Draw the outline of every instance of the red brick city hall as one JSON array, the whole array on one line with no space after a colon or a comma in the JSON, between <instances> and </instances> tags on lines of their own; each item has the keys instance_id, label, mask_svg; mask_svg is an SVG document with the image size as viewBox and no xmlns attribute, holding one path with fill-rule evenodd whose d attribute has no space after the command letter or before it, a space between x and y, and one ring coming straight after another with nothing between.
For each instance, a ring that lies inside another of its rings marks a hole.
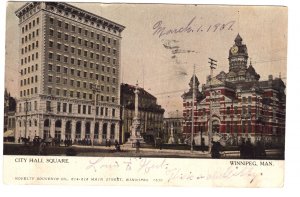
<instances>
[{"instance_id":1,"label":"red brick city hall","mask_svg":"<svg viewBox=\"0 0 300 197\"><path fill-rule=\"evenodd\" d=\"M183 127L183 135L186 139L191 140L192 127L193 85L194 83L194 139L197 145L200 143L200 135L204 140L206 146L208 142L208 130L212 131L211 137L215 140L221 139L228 145L237 145L244 141L249 140L253 143L261 141L267 144L284 144L285 128L285 114L286 104L285 85L280 76L276 79L270 74L268 80L260 81L260 76L255 70L250 60L248 65L248 54L246 45L242 43L242 39L238 33L234 44L229 51L229 72L221 72L215 76L211 75L207 78L206 84L204 84L199 88L200 84L197 76L191 78L189 85L190 89L182 95L184 108L183 113L184 120Z\"/></svg>"}]
</instances>

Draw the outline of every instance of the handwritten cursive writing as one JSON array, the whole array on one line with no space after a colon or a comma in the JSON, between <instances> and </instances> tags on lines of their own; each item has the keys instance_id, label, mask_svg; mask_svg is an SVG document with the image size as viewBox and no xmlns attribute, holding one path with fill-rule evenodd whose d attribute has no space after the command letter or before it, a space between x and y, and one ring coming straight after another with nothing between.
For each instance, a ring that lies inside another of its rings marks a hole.
<instances>
[{"instance_id":1,"label":"handwritten cursive writing","mask_svg":"<svg viewBox=\"0 0 300 197\"><path fill-rule=\"evenodd\" d=\"M140 162L140 166L138 170L140 173L141 171L147 174L148 173L152 170L155 169L167 169L168 167L168 163L166 163L166 159L165 159L161 162L159 162L157 163L152 160L145 158L143 158Z\"/></svg>"},{"instance_id":2,"label":"handwritten cursive writing","mask_svg":"<svg viewBox=\"0 0 300 197\"><path fill-rule=\"evenodd\" d=\"M177 27L166 27L163 22L162 20L157 21L153 26L153 36L157 36L160 38L164 36L170 35L173 34L180 34L187 33L187 34L191 33L210 32L214 32L228 30L232 31L234 26L235 22L234 20L225 22L223 23L218 22L214 24L205 25L203 24L197 25L195 21L196 21L196 17L193 17L187 24Z\"/></svg>"},{"instance_id":3,"label":"handwritten cursive writing","mask_svg":"<svg viewBox=\"0 0 300 197\"><path fill-rule=\"evenodd\" d=\"M105 161L105 158L99 158L95 160L89 160L89 164L86 168L87 170L92 168L96 173L97 169L99 169L103 168L108 169L119 168L119 163L117 161L106 159Z\"/></svg>"}]
</instances>

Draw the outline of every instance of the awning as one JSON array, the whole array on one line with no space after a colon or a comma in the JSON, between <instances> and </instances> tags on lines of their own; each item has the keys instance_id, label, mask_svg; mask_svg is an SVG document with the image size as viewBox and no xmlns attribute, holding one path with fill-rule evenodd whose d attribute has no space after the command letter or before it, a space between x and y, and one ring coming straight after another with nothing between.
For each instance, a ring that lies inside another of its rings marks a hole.
<instances>
[{"instance_id":1,"label":"awning","mask_svg":"<svg viewBox=\"0 0 300 197\"><path fill-rule=\"evenodd\" d=\"M12 130L8 130L4 133L3 137L14 137L14 131Z\"/></svg>"}]
</instances>

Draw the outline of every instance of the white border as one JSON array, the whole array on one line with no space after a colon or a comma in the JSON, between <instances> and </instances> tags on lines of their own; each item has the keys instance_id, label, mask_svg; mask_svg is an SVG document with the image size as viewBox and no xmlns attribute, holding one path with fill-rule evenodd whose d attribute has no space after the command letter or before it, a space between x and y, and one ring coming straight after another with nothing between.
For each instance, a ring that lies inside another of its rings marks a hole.
<instances>
[{"instance_id":1,"label":"white border","mask_svg":"<svg viewBox=\"0 0 300 197\"><path fill-rule=\"evenodd\" d=\"M288 49L287 104L287 125L286 148L286 179L284 188L280 189L233 189L213 188L209 189L185 188L166 188L124 187L102 187L46 186L5 186L1 185L0 191L2 196L6 195L15 196L51 196L56 195L60 196L64 195L71 196L101 196L105 195L131 196L135 195L144 196L161 196L166 195L171 196L188 196L186 195L200 196L204 195L213 196L217 195L224 196L275 196L282 196L297 195L298 191L300 167L298 146L300 137L299 134L298 118L299 102L299 74L299 51L298 46L300 33L299 30L300 9L296 0L281 1L277 0L269 1L254 0L250 1L219 0L203 1L188 0L179 2L174 0L161 1L153 0L147 0L142 3L195 3L218 4L230 4L253 5L287 5L289 10ZM2 80L0 92L4 93L4 68L5 62L4 58L5 51L5 47L3 43L5 43L5 8L6 4L3 1L0 7L0 21L1 29L0 46L2 58L0 59L1 63L1 72L0 77ZM136 3L142 1L136 0L118 0L120 1L112 0L108 1L102 0L102 2L127 2ZM1 110L3 114L3 96L0 96ZM3 148L1 143L0 150L3 153ZM0 173L2 178L2 161ZM3 134L1 131L0 134L1 140ZM90 0L92 3L97 1ZM3 121L0 121L2 127Z\"/></svg>"}]
</instances>

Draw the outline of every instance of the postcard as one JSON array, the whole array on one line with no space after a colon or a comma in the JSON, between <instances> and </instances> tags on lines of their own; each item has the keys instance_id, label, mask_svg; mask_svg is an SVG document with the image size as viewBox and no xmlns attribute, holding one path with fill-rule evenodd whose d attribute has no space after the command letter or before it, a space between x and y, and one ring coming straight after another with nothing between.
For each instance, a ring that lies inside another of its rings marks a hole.
<instances>
[{"instance_id":1,"label":"postcard","mask_svg":"<svg viewBox=\"0 0 300 197\"><path fill-rule=\"evenodd\" d=\"M8 184L69 185L195 186L202 187L284 187L286 115L287 37L287 6L250 6L183 4L119 4L48 2L9 2L7 6L5 73L4 124L3 142L4 182Z\"/></svg>"}]
</instances>

